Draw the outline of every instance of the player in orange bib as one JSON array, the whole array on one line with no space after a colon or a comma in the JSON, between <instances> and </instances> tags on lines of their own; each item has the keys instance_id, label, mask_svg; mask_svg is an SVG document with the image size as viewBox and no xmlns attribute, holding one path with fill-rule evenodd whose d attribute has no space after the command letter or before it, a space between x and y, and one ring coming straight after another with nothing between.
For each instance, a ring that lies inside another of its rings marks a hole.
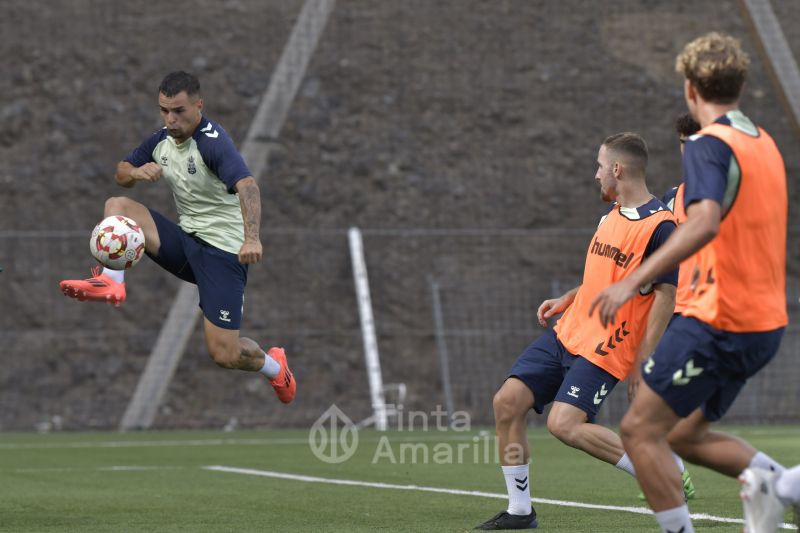
<instances>
[{"instance_id":1,"label":"player in orange bib","mask_svg":"<svg viewBox=\"0 0 800 533\"><path fill-rule=\"evenodd\" d=\"M694 264L690 258L681 263L679 273L679 280L676 294L675 315L679 314L686 308L692 292L690 287ZM684 204L685 185L682 181L678 186L671 189L662 197L662 201L673 213L677 224L683 223L686 219ZM700 131L700 126L688 112L678 117L675 123L675 130L679 137L681 156L684 152L684 146L690 137Z\"/></svg>"},{"instance_id":2,"label":"player in orange bib","mask_svg":"<svg viewBox=\"0 0 800 533\"><path fill-rule=\"evenodd\" d=\"M637 470L637 478L663 532L678 531L693 533L693 526L680 490L680 479L671 457L671 448L685 459L733 477L750 470L744 480L751 483L760 471L781 471L783 467L736 436L710 430L712 424L725 414L748 379L766 365L776 354L787 320L785 294L787 199L786 176L782 157L771 137L737 109L749 61L736 38L712 32L689 43L677 58L677 69L684 77L684 94L690 113L703 128L686 143L683 159L685 187L684 200L686 218L670 239L629 277L599 293L588 312L598 309L601 324L618 323L630 297L636 299L638 284L670 270L691 256L690 298L684 310L671 323L651 358L642 366L643 382L621 424L623 442ZM752 533L775 530L760 519L747 521Z\"/></svg>"},{"instance_id":3,"label":"player in orange bib","mask_svg":"<svg viewBox=\"0 0 800 533\"><path fill-rule=\"evenodd\" d=\"M632 465L624 452L619 436L611 430L593 423L598 410L618 381L629 378L629 392L633 394L640 380L637 364L651 353L673 313L677 270L640 284L636 296L620 310L621 321L614 326L604 326L595 320L587 320L588 307L595 295L614 282L629 277L646 257L652 253L669 237L676 226L671 212L647 190L645 174L648 152L644 140L636 134L620 133L607 138L599 148L596 179L600 186L602 199L614 203L602 219L588 246L582 285L559 298L543 302L536 313L540 324L547 328L547 319L564 311L553 330L545 333L530 345L514 364L505 382L495 396L493 405L502 467L509 499L507 508L476 528L483 530L525 529L537 527L536 513L531 505L529 467L530 452L526 434L527 413L532 409L541 414L548 403L555 402L546 421L550 432L565 443L635 475Z\"/></svg>"}]
</instances>

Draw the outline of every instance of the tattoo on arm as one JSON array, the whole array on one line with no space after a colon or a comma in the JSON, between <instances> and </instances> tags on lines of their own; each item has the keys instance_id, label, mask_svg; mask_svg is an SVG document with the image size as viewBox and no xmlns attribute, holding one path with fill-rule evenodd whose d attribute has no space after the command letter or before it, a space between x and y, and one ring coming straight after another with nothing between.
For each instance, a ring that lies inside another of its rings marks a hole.
<instances>
[{"instance_id":1,"label":"tattoo on arm","mask_svg":"<svg viewBox=\"0 0 800 533\"><path fill-rule=\"evenodd\" d=\"M252 178L245 183L236 190L239 194L244 226L244 234L245 240L250 240L259 241L259 236L261 212L260 193L259 188Z\"/></svg>"}]
</instances>

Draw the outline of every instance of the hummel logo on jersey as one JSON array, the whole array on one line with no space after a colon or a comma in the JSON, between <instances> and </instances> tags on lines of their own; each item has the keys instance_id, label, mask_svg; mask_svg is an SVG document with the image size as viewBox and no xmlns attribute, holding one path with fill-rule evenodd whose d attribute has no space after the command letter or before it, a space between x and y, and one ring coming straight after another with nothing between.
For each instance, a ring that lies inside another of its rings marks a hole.
<instances>
[{"instance_id":1,"label":"hummel logo on jersey","mask_svg":"<svg viewBox=\"0 0 800 533\"><path fill-rule=\"evenodd\" d=\"M521 479L517 478L514 478L514 479L516 483L516 487L521 491L525 491L528 487L528 478L527 476Z\"/></svg>"},{"instance_id":2,"label":"hummel logo on jersey","mask_svg":"<svg viewBox=\"0 0 800 533\"><path fill-rule=\"evenodd\" d=\"M229 322L232 320L229 318L230 312L231 311L224 310L220 310L220 314L219 319L222 321Z\"/></svg>"},{"instance_id":3,"label":"hummel logo on jersey","mask_svg":"<svg viewBox=\"0 0 800 533\"><path fill-rule=\"evenodd\" d=\"M620 249L609 244L602 243L595 239L591 249L591 253L612 259L617 265L627 269L635 254L631 252L627 254L622 253Z\"/></svg>"},{"instance_id":4,"label":"hummel logo on jersey","mask_svg":"<svg viewBox=\"0 0 800 533\"><path fill-rule=\"evenodd\" d=\"M168 166L168 160L167 156L161 156L161 165L164 166Z\"/></svg>"},{"instance_id":5,"label":"hummel logo on jersey","mask_svg":"<svg viewBox=\"0 0 800 533\"><path fill-rule=\"evenodd\" d=\"M650 374L655 364L654 358L650 357L644 367L644 373L646 374Z\"/></svg>"},{"instance_id":6,"label":"hummel logo on jersey","mask_svg":"<svg viewBox=\"0 0 800 533\"><path fill-rule=\"evenodd\" d=\"M213 132L211 131L212 129L212 125L210 122L206 127L201 129L200 131L205 133L206 136L210 138L217 138L219 134L217 130L213 130Z\"/></svg>"},{"instance_id":7,"label":"hummel logo on jersey","mask_svg":"<svg viewBox=\"0 0 800 533\"><path fill-rule=\"evenodd\" d=\"M677 370L673 375L673 385L687 385L692 378L698 376L703 372L704 368L695 368L693 360L691 358L687 363L684 369Z\"/></svg>"},{"instance_id":8,"label":"hummel logo on jersey","mask_svg":"<svg viewBox=\"0 0 800 533\"><path fill-rule=\"evenodd\" d=\"M189 156L187 164L187 172L192 175L196 173L196 169L195 162L193 158L193 156Z\"/></svg>"},{"instance_id":9,"label":"hummel logo on jersey","mask_svg":"<svg viewBox=\"0 0 800 533\"><path fill-rule=\"evenodd\" d=\"M603 400L606 395L607 395L609 391L605 388L605 383L603 383L600 390L594 395L593 401L595 405L599 405Z\"/></svg>"},{"instance_id":10,"label":"hummel logo on jersey","mask_svg":"<svg viewBox=\"0 0 800 533\"><path fill-rule=\"evenodd\" d=\"M617 328L613 334L609 336L607 343L603 340L596 346L595 353L602 356L607 356L610 352L605 349L612 350L618 346L614 343L621 343L631 332L625 329L627 321L623 321L620 328Z\"/></svg>"},{"instance_id":11,"label":"hummel logo on jersey","mask_svg":"<svg viewBox=\"0 0 800 533\"><path fill-rule=\"evenodd\" d=\"M570 386L570 390L567 394L573 397L578 398L579 398L579 396L580 388L576 386Z\"/></svg>"}]
</instances>

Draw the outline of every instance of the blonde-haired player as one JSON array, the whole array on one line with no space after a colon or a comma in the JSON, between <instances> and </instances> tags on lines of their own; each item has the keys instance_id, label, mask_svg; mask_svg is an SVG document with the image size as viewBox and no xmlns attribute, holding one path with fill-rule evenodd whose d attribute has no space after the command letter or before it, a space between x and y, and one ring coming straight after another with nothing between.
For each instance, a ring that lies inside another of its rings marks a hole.
<instances>
[{"instance_id":1,"label":"blonde-haired player","mask_svg":"<svg viewBox=\"0 0 800 533\"><path fill-rule=\"evenodd\" d=\"M637 471L637 478L663 532L693 533L694 529L682 493L679 473L672 459L670 448L689 461L735 477L751 466L776 471L783 467L736 436L711 430L711 424L725 414L748 379L770 361L777 352L787 319L785 295L785 264L787 209L786 177L783 160L772 138L737 108L749 61L736 38L713 32L688 43L677 59L676 68L684 77L684 93L689 112L703 128L685 144L684 165L686 219L667 242L626 279L599 293L589 312L598 309L601 323L613 322L620 306L635 294L637 284L673 268L692 255L693 264L691 284L692 296L681 315L672 321L651 358L643 366L643 382L621 424L623 443Z\"/></svg>"}]
</instances>

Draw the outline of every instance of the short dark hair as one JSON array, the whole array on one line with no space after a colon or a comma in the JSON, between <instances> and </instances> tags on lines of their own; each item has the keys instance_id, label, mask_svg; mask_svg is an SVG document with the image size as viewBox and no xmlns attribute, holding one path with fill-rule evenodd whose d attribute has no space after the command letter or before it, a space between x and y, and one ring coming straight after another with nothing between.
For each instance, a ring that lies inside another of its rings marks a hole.
<instances>
[{"instance_id":1,"label":"short dark hair","mask_svg":"<svg viewBox=\"0 0 800 533\"><path fill-rule=\"evenodd\" d=\"M627 164L631 165L644 176L648 160L648 149L646 143L642 137L635 133L627 132L623 132L609 136L603 141L603 145L610 151L624 159Z\"/></svg>"},{"instance_id":2,"label":"short dark hair","mask_svg":"<svg viewBox=\"0 0 800 533\"><path fill-rule=\"evenodd\" d=\"M699 124L688 112L678 117L675 122L675 132L682 138L687 138L697 133L701 128Z\"/></svg>"},{"instance_id":3,"label":"short dark hair","mask_svg":"<svg viewBox=\"0 0 800 533\"><path fill-rule=\"evenodd\" d=\"M168 97L172 97L184 91L190 96L200 95L200 86L199 81L195 76L184 71L175 71L166 75L159 87L159 92Z\"/></svg>"}]
</instances>

